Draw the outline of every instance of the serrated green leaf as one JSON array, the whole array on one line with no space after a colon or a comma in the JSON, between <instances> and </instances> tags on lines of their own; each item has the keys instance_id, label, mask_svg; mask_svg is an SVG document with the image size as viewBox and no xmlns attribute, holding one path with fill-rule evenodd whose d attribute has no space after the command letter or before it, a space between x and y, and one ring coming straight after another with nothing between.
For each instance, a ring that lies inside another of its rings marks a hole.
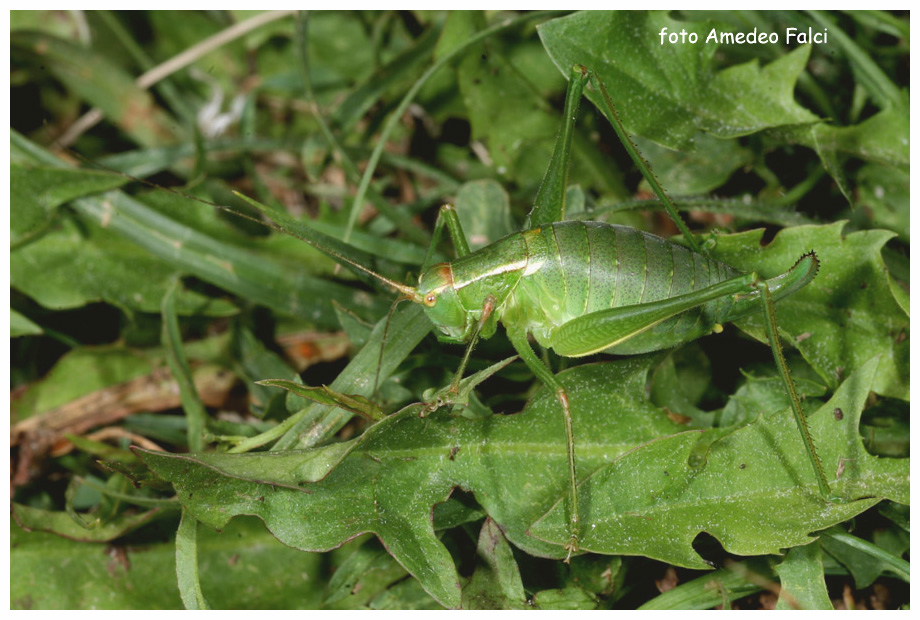
<instances>
[{"instance_id":1,"label":"serrated green leaf","mask_svg":"<svg viewBox=\"0 0 920 620\"><path fill-rule=\"evenodd\" d=\"M778 554L781 548L803 545L812 541L811 533L853 517L884 498L909 503L909 459L880 459L866 453L858 428L859 418L879 363L877 359L868 362L843 383L831 400L807 419L833 492L845 501L829 501L821 498L790 409L760 419L713 442L706 464L695 469L687 461L700 433L691 431L657 439L633 451L596 472L578 487L583 500L581 549L598 553L643 555L687 567L705 569L707 565L691 545L701 531L714 536L728 552L740 555ZM564 506L559 504L531 528L532 535L562 545L568 538ZM838 420L836 408L844 413Z\"/></svg>"},{"instance_id":2,"label":"serrated green leaf","mask_svg":"<svg viewBox=\"0 0 920 620\"><path fill-rule=\"evenodd\" d=\"M885 231L863 231L843 235L844 221L824 226L806 226L783 229L766 248L761 245L763 230L719 237L711 255L739 269L756 272L765 277L772 277L785 271L808 251L815 251L821 264L818 275L808 286L775 304L779 328L831 388L876 356L881 356L872 389L879 394L909 400L909 320L892 295L886 270L880 252L893 233ZM764 341L762 320L752 317L736 322L741 327Z\"/></svg>"},{"instance_id":3,"label":"serrated green leaf","mask_svg":"<svg viewBox=\"0 0 920 620\"><path fill-rule=\"evenodd\" d=\"M580 64L595 72L607 86L627 130L674 149L686 149L700 129L722 138L736 137L779 126L816 123L819 118L796 103L793 97L794 86L808 59L810 47L802 46L761 68L753 61L733 66L715 73L712 60L719 44L705 42L714 24L673 20L664 12L584 12L550 21L539 27L540 36L548 52L564 76L574 64ZM699 37L698 44L660 44L660 33L664 27L673 32L684 30ZM596 93L589 91L588 96L596 102Z\"/></svg>"},{"instance_id":4,"label":"serrated green leaf","mask_svg":"<svg viewBox=\"0 0 920 620\"><path fill-rule=\"evenodd\" d=\"M835 126L824 123L807 126L784 128L776 134L814 149L848 200L853 203L853 187L838 155L855 156L868 161L889 165L906 172L909 168L909 117L905 109L898 107L889 107L858 124L849 126Z\"/></svg>"},{"instance_id":5,"label":"serrated green leaf","mask_svg":"<svg viewBox=\"0 0 920 620\"><path fill-rule=\"evenodd\" d=\"M176 485L180 500L200 521L217 528L235 513L258 514L276 536L287 544L304 549L327 549L366 531L374 531L398 561L410 571L435 598L448 607L460 605L459 587L453 562L434 534L430 514L433 505L444 501L454 486L469 489L513 544L535 555L560 558L566 554L561 546L548 545L526 535L527 529L567 488L564 422L554 397L544 391L521 414L473 420L441 414L419 419L417 406L386 418L350 444L347 454L327 452L336 446L298 453L188 456L142 453L149 467ZM645 378L654 358L641 357L605 364L581 366L559 375L568 387L573 410L580 412L575 419L579 466L582 476L628 450L655 437L682 430L642 397ZM306 483L303 467L313 474L321 471L314 462L334 466L337 458L342 460L317 484Z\"/></svg>"}]
</instances>

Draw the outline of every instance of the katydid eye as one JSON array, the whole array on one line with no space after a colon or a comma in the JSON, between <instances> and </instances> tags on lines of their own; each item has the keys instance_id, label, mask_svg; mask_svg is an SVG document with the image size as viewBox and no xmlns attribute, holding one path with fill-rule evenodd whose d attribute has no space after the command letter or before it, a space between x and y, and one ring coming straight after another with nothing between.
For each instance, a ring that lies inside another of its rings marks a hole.
<instances>
[{"instance_id":1,"label":"katydid eye","mask_svg":"<svg viewBox=\"0 0 920 620\"><path fill-rule=\"evenodd\" d=\"M429 307L434 306L437 300L437 296L433 293L429 293L425 298L425 302Z\"/></svg>"}]
</instances>

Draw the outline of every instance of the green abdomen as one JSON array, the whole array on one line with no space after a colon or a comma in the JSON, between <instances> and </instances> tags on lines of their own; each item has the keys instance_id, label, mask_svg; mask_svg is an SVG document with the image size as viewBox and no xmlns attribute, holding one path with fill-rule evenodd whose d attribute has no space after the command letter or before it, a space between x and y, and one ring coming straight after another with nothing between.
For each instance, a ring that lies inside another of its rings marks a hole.
<instances>
[{"instance_id":1,"label":"green abdomen","mask_svg":"<svg viewBox=\"0 0 920 620\"><path fill-rule=\"evenodd\" d=\"M504 311L509 320L525 320L529 330L543 346L552 346L553 330L570 320L602 309L652 302L696 291L740 274L736 270L659 237L632 228L595 222L570 221L561 222L523 233L529 262ZM667 320L615 348L611 352L633 354L666 348L698 337L710 331L715 323L723 321L732 306L730 298L709 303Z\"/></svg>"}]
</instances>

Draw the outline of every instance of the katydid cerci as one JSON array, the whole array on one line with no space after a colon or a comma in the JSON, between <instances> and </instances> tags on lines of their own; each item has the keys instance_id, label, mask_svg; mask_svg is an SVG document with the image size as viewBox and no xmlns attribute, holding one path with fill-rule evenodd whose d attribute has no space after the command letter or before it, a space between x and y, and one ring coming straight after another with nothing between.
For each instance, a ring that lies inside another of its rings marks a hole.
<instances>
[{"instance_id":1,"label":"katydid cerci","mask_svg":"<svg viewBox=\"0 0 920 620\"><path fill-rule=\"evenodd\" d=\"M439 212L431 246L416 287L390 280L347 258L328 245L305 239L322 251L399 291L403 298L422 305L442 341L468 345L451 387L456 390L476 340L494 335L500 322L518 355L542 383L556 394L565 423L569 484L567 510L569 532L568 557L579 548L579 520L576 461L571 409L565 387L530 345L529 337L563 357L579 357L601 352L625 355L645 353L673 347L721 330L723 324L762 311L769 342L822 496L831 501L832 493L820 463L802 408L782 353L773 303L808 285L819 269L818 256L808 251L786 272L771 279L740 271L705 255L625 132L603 82L582 66L572 70L565 105L565 117L551 161L524 230L507 236L475 252L471 251L454 207L445 204ZM598 90L600 104L630 155L682 232L688 247L630 227L587 221L563 221L568 163L578 105L588 81ZM446 225L458 258L432 265L436 247Z\"/></svg>"}]
</instances>

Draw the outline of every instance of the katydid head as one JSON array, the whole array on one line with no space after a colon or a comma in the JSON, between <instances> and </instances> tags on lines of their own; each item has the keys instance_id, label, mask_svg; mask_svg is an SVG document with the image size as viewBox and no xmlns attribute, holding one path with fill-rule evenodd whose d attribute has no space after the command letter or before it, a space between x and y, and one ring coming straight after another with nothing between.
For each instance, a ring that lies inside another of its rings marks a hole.
<instances>
[{"instance_id":1,"label":"katydid head","mask_svg":"<svg viewBox=\"0 0 920 620\"><path fill-rule=\"evenodd\" d=\"M446 263L439 263L432 266L420 275L419 279L418 296L417 302L422 304L428 317L432 322L442 333L440 339L447 342L464 343L468 341L475 322L463 306L454 287L452 271L450 265Z\"/></svg>"}]
</instances>

